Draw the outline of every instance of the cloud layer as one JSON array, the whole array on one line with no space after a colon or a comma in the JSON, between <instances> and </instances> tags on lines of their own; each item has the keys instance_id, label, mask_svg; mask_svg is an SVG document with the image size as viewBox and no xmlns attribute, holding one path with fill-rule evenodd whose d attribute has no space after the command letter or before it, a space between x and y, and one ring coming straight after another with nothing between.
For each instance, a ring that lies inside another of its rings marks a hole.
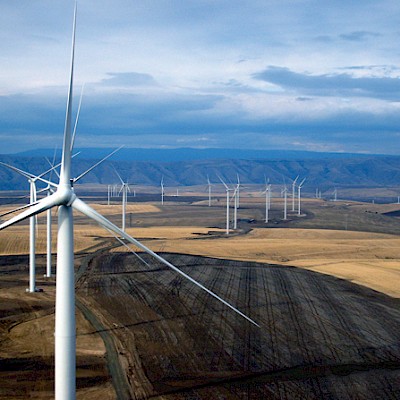
<instances>
[{"instance_id":1,"label":"cloud layer","mask_svg":"<svg viewBox=\"0 0 400 400\"><path fill-rule=\"evenodd\" d=\"M400 70L399 31L396 16L400 11L398 1L386 0L378 3L366 0L360 5L338 0L323 4L316 0L276 1L202 1L178 3L150 0L140 4L126 0L104 1L79 2L76 59L76 94L85 82L85 88L77 144L103 146L119 143L134 147L203 147L278 148L399 154L400 113ZM2 74L0 78L0 134L3 139L2 153L61 144L66 98L72 13L72 5L59 0L35 2L20 0L20 7L4 2L0 20Z\"/></svg>"}]
</instances>

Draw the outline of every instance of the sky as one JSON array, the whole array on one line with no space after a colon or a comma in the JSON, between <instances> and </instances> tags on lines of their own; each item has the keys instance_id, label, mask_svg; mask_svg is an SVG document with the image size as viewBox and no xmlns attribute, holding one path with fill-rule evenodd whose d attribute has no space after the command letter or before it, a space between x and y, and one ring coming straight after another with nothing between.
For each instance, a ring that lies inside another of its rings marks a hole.
<instances>
[{"instance_id":1,"label":"sky","mask_svg":"<svg viewBox=\"0 0 400 400\"><path fill-rule=\"evenodd\" d=\"M81 91L84 86L76 143L76 147L110 147L173 148L184 147L207 148L279 149L318 151L400 154L400 1L392 0L350 2L346 0L141 0L80 0L78 4L75 65L74 108L76 113ZM61 147L66 105L74 1L62 0L0 0L0 153L10 153L38 148Z\"/></svg>"}]
</instances>

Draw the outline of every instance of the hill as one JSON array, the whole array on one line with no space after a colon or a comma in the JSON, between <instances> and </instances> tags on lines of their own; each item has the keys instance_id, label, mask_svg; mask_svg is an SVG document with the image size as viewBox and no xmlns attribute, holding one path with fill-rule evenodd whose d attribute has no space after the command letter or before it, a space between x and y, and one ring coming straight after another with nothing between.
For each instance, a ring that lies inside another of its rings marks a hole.
<instances>
[{"instance_id":1,"label":"hill","mask_svg":"<svg viewBox=\"0 0 400 400\"><path fill-rule=\"evenodd\" d=\"M287 153L286 158L283 154L275 152L275 158L245 159L225 158L180 160L172 161L140 161L132 159L117 161L117 154L112 157L111 161L106 161L85 177L80 183L88 183L111 184L118 182L113 166L118 170L119 174L133 184L148 185L159 185L162 175L166 186L178 186L205 185L207 181L207 174L212 182L219 183L218 175L230 182L235 182L238 173L243 184L263 184L266 176L273 183L277 184L288 183L298 175L302 177L307 177L307 184L303 190L314 191L316 186L323 190L330 190L333 186L346 187L397 187L400 181L400 157L394 156L320 153ZM48 169L49 165L44 157L33 157L25 155L0 155L0 161L7 163L36 174ZM25 179L4 167L0 167L0 190L27 190L27 183ZM77 175L92 166L95 160L104 155L104 149L96 153L87 153L83 150L74 160L74 168L73 173ZM122 153L122 158L127 157L126 153Z\"/></svg>"}]
</instances>

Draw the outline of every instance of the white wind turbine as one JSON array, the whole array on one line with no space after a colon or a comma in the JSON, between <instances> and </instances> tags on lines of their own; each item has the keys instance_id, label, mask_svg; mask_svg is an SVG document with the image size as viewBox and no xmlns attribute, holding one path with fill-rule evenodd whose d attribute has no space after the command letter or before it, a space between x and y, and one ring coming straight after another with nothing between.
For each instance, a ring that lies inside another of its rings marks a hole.
<instances>
[{"instance_id":1,"label":"white wind turbine","mask_svg":"<svg viewBox=\"0 0 400 400\"><path fill-rule=\"evenodd\" d=\"M128 182L124 182L121 177L115 169L114 169L117 175L121 182L121 187L119 193L123 192L122 193L122 229L125 233L126 223L126 208L127 202L128 190L130 193L130 190Z\"/></svg>"},{"instance_id":2,"label":"white wind turbine","mask_svg":"<svg viewBox=\"0 0 400 400\"><path fill-rule=\"evenodd\" d=\"M333 201L337 201L337 189L336 186L332 194L334 195L334 197Z\"/></svg>"},{"instance_id":3,"label":"white wind turbine","mask_svg":"<svg viewBox=\"0 0 400 400\"><path fill-rule=\"evenodd\" d=\"M237 199L236 204L236 208L240 208L240 185L241 187L239 176L237 173L237 178L236 195Z\"/></svg>"},{"instance_id":4,"label":"white wind turbine","mask_svg":"<svg viewBox=\"0 0 400 400\"><path fill-rule=\"evenodd\" d=\"M29 287L26 292L33 293L37 291L36 284L36 255L35 251L36 245L37 223L37 216L31 216L29 220L29 229L30 233L29 238ZM38 176L36 176L20 169L4 163L0 161L0 164L18 173L23 176L28 180L30 187L30 204L37 204L37 193L47 190L47 188L42 190L38 192L36 186L36 181L46 182L49 186L50 182L42 178L56 167L53 167ZM25 205L24 207L20 207L16 210L29 207Z\"/></svg>"},{"instance_id":5,"label":"white wind turbine","mask_svg":"<svg viewBox=\"0 0 400 400\"><path fill-rule=\"evenodd\" d=\"M208 206L211 207L211 189L212 185L209 179L209 177L207 174L207 180L208 196Z\"/></svg>"},{"instance_id":6,"label":"white wind turbine","mask_svg":"<svg viewBox=\"0 0 400 400\"><path fill-rule=\"evenodd\" d=\"M283 219L286 220L287 220L287 196L288 190L286 184L284 184L284 189L282 190L282 194L284 197L284 215Z\"/></svg>"},{"instance_id":7,"label":"white wind turbine","mask_svg":"<svg viewBox=\"0 0 400 400\"><path fill-rule=\"evenodd\" d=\"M295 210L295 189L296 183L299 177L298 175L295 179L294 181L293 179L292 186L292 212L296 211Z\"/></svg>"},{"instance_id":8,"label":"white wind turbine","mask_svg":"<svg viewBox=\"0 0 400 400\"><path fill-rule=\"evenodd\" d=\"M111 189L111 185L108 185L107 190L107 203L108 207L110 205Z\"/></svg>"},{"instance_id":9,"label":"white wind turbine","mask_svg":"<svg viewBox=\"0 0 400 400\"><path fill-rule=\"evenodd\" d=\"M306 179L305 177L298 186L298 214L300 217L301 213L301 189Z\"/></svg>"},{"instance_id":10,"label":"white wind turbine","mask_svg":"<svg viewBox=\"0 0 400 400\"><path fill-rule=\"evenodd\" d=\"M163 176L162 176L160 184L161 188L161 203L163 206L164 202L164 197L165 193L164 186L164 180Z\"/></svg>"},{"instance_id":11,"label":"white wind turbine","mask_svg":"<svg viewBox=\"0 0 400 400\"><path fill-rule=\"evenodd\" d=\"M224 186L226 190L226 235L229 235L229 229L230 231L229 225L230 225L229 206L230 199L229 192L233 189L230 189L222 179L219 175L218 177Z\"/></svg>"},{"instance_id":12,"label":"white wind turbine","mask_svg":"<svg viewBox=\"0 0 400 400\"><path fill-rule=\"evenodd\" d=\"M265 184L265 189L262 193L264 194L265 192L265 223L268 223L269 221L269 212L271 205L271 184L268 183L266 179L265 178L266 183Z\"/></svg>"},{"instance_id":13,"label":"white wind turbine","mask_svg":"<svg viewBox=\"0 0 400 400\"><path fill-rule=\"evenodd\" d=\"M74 56L76 20L76 13L77 7L75 3L72 42L71 65L62 152L62 157L59 182L54 193L30 205L28 209L0 225L0 231L27 218L32 217L53 207L58 207L57 269L56 288L55 333L55 400L70 400L76 398L76 337L75 304L74 260L73 233L73 209L96 221L103 227L110 230L116 234L152 256L170 268L177 272L236 312L250 322L258 326L255 322L230 304L202 285L120 229L77 197L73 188L73 184L79 177L71 180L71 144L72 140L71 123L71 117L73 86Z\"/></svg>"},{"instance_id":14,"label":"white wind turbine","mask_svg":"<svg viewBox=\"0 0 400 400\"><path fill-rule=\"evenodd\" d=\"M233 229L236 230L237 228L237 210L239 206L239 192L240 184L238 179L238 182L234 190L233 196L234 202L234 218L233 223L234 221Z\"/></svg>"}]
</instances>

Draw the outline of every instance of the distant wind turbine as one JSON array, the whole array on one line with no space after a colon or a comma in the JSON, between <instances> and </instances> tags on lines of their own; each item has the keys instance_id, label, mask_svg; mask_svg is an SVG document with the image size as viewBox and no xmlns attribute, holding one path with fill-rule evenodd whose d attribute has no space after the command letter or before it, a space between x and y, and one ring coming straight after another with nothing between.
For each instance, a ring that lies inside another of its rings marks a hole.
<instances>
[{"instance_id":1,"label":"distant wind turbine","mask_svg":"<svg viewBox=\"0 0 400 400\"><path fill-rule=\"evenodd\" d=\"M292 212L296 211L295 210L295 189L296 183L299 177L299 175L293 180L292 185Z\"/></svg>"},{"instance_id":2,"label":"distant wind turbine","mask_svg":"<svg viewBox=\"0 0 400 400\"><path fill-rule=\"evenodd\" d=\"M164 202L164 197L165 193L164 184L164 180L163 176L162 176L160 184L161 188L161 203L163 206Z\"/></svg>"},{"instance_id":3,"label":"distant wind turbine","mask_svg":"<svg viewBox=\"0 0 400 400\"><path fill-rule=\"evenodd\" d=\"M306 179L305 177L298 186L298 214L300 217L301 213L301 189Z\"/></svg>"},{"instance_id":4,"label":"distant wind turbine","mask_svg":"<svg viewBox=\"0 0 400 400\"><path fill-rule=\"evenodd\" d=\"M226 235L229 235L230 224L229 207L230 198L229 193L232 189L230 189L222 179L219 175L218 177L224 186L226 190Z\"/></svg>"},{"instance_id":5,"label":"distant wind turbine","mask_svg":"<svg viewBox=\"0 0 400 400\"><path fill-rule=\"evenodd\" d=\"M212 184L210 182L208 174L207 176L207 180L208 196L208 206L211 207L211 190Z\"/></svg>"},{"instance_id":6,"label":"distant wind turbine","mask_svg":"<svg viewBox=\"0 0 400 400\"><path fill-rule=\"evenodd\" d=\"M127 202L128 190L130 193L130 190L128 182L124 182L121 177L115 169L114 169L117 175L121 182L121 187L119 193L122 193L122 231L126 232L125 231L126 227L126 208Z\"/></svg>"},{"instance_id":7,"label":"distant wind turbine","mask_svg":"<svg viewBox=\"0 0 400 400\"><path fill-rule=\"evenodd\" d=\"M265 193L265 223L268 223L269 221L270 199L271 201L271 186L266 180L265 189L262 193Z\"/></svg>"},{"instance_id":8,"label":"distant wind turbine","mask_svg":"<svg viewBox=\"0 0 400 400\"><path fill-rule=\"evenodd\" d=\"M283 219L286 220L287 220L287 196L288 190L286 185L285 183L284 188L282 191L282 194L284 198L284 215Z\"/></svg>"}]
</instances>

